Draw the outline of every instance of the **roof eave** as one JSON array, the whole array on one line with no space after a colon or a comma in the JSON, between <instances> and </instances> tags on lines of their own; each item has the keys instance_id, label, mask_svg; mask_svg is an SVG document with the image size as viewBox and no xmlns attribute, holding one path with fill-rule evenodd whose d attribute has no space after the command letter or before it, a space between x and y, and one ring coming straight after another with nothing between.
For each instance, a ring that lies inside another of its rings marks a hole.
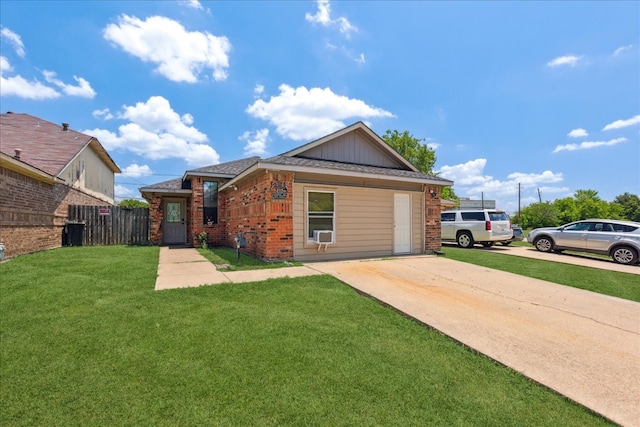
<instances>
[{"instance_id":1,"label":"roof eave","mask_svg":"<svg viewBox=\"0 0 640 427\"><path fill-rule=\"evenodd\" d=\"M26 163L20 160L0 152L0 166L40 181L51 184L64 182L61 179Z\"/></svg>"},{"instance_id":2,"label":"roof eave","mask_svg":"<svg viewBox=\"0 0 640 427\"><path fill-rule=\"evenodd\" d=\"M370 179L375 179L387 181L398 181L443 186L449 186L453 185L453 181L442 179L434 179L411 177L403 177L388 175L383 175L365 172L361 172L329 169L320 167L289 165L284 165L275 163L259 162L253 166L221 186L219 190L221 191L233 185L250 174L260 169L269 170L317 174L347 177L354 177Z\"/></svg>"}]
</instances>

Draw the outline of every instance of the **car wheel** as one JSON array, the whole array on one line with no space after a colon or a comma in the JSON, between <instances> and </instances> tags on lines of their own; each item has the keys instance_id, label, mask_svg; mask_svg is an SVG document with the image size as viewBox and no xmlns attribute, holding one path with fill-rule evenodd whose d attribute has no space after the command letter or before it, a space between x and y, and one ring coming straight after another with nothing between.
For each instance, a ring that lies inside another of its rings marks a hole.
<instances>
[{"instance_id":1,"label":"car wheel","mask_svg":"<svg viewBox=\"0 0 640 427\"><path fill-rule=\"evenodd\" d=\"M614 249L611 254L613 260L618 263L631 265L638 262L638 254L633 248L626 246L621 246Z\"/></svg>"},{"instance_id":2,"label":"car wheel","mask_svg":"<svg viewBox=\"0 0 640 427\"><path fill-rule=\"evenodd\" d=\"M484 242L483 241L482 246L486 248L494 246L494 242Z\"/></svg>"},{"instance_id":3,"label":"car wheel","mask_svg":"<svg viewBox=\"0 0 640 427\"><path fill-rule=\"evenodd\" d=\"M464 248L469 248L473 246L474 245L474 241L472 235L468 232L464 231L466 232L461 232L457 237L457 243L459 247Z\"/></svg>"},{"instance_id":4,"label":"car wheel","mask_svg":"<svg viewBox=\"0 0 640 427\"><path fill-rule=\"evenodd\" d=\"M553 249L553 241L548 237L544 236L538 238L534 241L534 245L537 250L541 252L551 252Z\"/></svg>"}]
</instances>

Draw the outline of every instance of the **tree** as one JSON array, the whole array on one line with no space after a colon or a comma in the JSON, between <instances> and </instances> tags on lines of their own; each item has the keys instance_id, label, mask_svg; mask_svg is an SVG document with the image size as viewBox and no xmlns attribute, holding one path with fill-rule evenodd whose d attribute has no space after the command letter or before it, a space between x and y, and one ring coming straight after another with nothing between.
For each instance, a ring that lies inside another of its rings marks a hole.
<instances>
[{"instance_id":1,"label":"tree","mask_svg":"<svg viewBox=\"0 0 640 427\"><path fill-rule=\"evenodd\" d=\"M416 138L407 131L400 133L396 130L387 130L381 138L396 151L422 172L428 174L433 174L433 169L436 159L435 151L420 142L425 140Z\"/></svg>"},{"instance_id":2,"label":"tree","mask_svg":"<svg viewBox=\"0 0 640 427\"><path fill-rule=\"evenodd\" d=\"M622 218L626 219L631 221L640 222L640 196L626 192L623 194L618 196L613 200L612 204L620 207L622 212L621 213Z\"/></svg>"},{"instance_id":3,"label":"tree","mask_svg":"<svg viewBox=\"0 0 640 427\"><path fill-rule=\"evenodd\" d=\"M525 228L535 228L560 225L556 208L551 202L544 202L542 203L534 203L522 209L519 219L520 225Z\"/></svg>"},{"instance_id":4,"label":"tree","mask_svg":"<svg viewBox=\"0 0 640 427\"><path fill-rule=\"evenodd\" d=\"M435 165L436 159L435 151L421 142L425 139L416 138L407 131L401 133L396 130L386 130L382 138L385 142L406 159L419 170L424 173L434 175L433 169ZM457 200L458 198L451 186L442 188L441 197L448 200Z\"/></svg>"},{"instance_id":5,"label":"tree","mask_svg":"<svg viewBox=\"0 0 640 427\"><path fill-rule=\"evenodd\" d=\"M576 204L576 199L569 197L561 199L556 199L553 203L556 210L558 219L561 224L572 222L580 219L580 213L578 208Z\"/></svg>"},{"instance_id":6,"label":"tree","mask_svg":"<svg viewBox=\"0 0 640 427\"><path fill-rule=\"evenodd\" d=\"M149 204L146 202L135 199L122 199L118 204L118 206L130 208L148 208Z\"/></svg>"}]
</instances>

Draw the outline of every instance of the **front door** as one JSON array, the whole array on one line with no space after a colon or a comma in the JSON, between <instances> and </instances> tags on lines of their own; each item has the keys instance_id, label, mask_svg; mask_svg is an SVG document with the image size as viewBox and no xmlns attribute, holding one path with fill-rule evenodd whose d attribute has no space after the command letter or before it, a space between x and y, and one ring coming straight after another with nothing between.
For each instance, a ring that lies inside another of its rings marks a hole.
<instances>
[{"instance_id":1,"label":"front door","mask_svg":"<svg viewBox=\"0 0 640 427\"><path fill-rule=\"evenodd\" d=\"M186 211L186 205L184 200L165 200L164 231L163 240L164 244L186 244L186 225L185 221Z\"/></svg>"},{"instance_id":2,"label":"front door","mask_svg":"<svg viewBox=\"0 0 640 427\"><path fill-rule=\"evenodd\" d=\"M411 198L409 194L403 194L399 193L394 195L394 254L405 254L411 252Z\"/></svg>"}]
</instances>

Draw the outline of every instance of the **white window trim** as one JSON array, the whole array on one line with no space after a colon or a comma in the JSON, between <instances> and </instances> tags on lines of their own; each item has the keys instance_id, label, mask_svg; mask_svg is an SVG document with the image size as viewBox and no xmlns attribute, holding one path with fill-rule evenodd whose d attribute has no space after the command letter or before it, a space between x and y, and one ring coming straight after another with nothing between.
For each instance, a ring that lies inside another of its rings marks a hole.
<instances>
[{"instance_id":1,"label":"white window trim","mask_svg":"<svg viewBox=\"0 0 640 427\"><path fill-rule=\"evenodd\" d=\"M305 237L305 241L307 245L315 245L317 244L313 239L309 237L309 202L308 198L310 192L319 193L329 193L333 194L333 214L332 219L333 243L335 244L337 239L336 236L336 227L337 205L336 191L334 190L319 189L313 188L305 188L304 210L305 214L305 222L304 227Z\"/></svg>"}]
</instances>

